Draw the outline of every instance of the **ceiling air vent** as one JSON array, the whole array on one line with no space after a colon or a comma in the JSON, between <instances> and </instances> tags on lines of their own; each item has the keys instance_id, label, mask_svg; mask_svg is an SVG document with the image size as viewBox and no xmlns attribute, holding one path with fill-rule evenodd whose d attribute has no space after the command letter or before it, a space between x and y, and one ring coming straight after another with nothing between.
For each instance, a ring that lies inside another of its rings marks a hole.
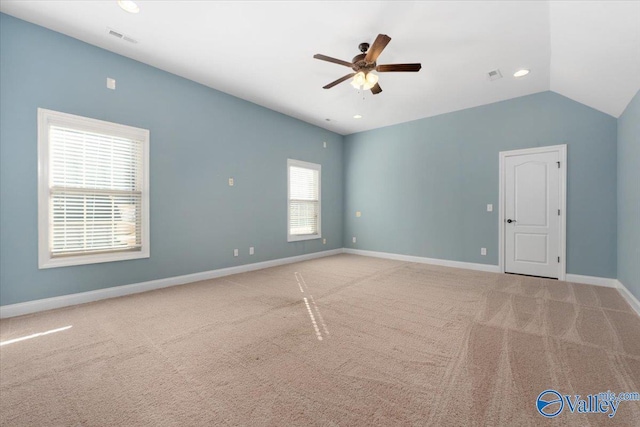
<instances>
[{"instance_id":1,"label":"ceiling air vent","mask_svg":"<svg viewBox=\"0 0 640 427\"><path fill-rule=\"evenodd\" d=\"M499 79L503 77L499 69L495 69L497 70L493 70L487 73L488 78L490 81L494 81Z\"/></svg>"},{"instance_id":2,"label":"ceiling air vent","mask_svg":"<svg viewBox=\"0 0 640 427\"><path fill-rule=\"evenodd\" d=\"M112 29L108 28L107 29L108 34L115 37L119 39L121 39L134 44L138 43L138 41L132 38Z\"/></svg>"},{"instance_id":3,"label":"ceiling air vent","mask_svg":"<svg viewBox=\"0 0 640 427\"><path fill-rule=\"evenodd\" d=\"M108 29L108 34L121 39L123 36L122 34L110 29Z\"/></svg>"}]
</instances>

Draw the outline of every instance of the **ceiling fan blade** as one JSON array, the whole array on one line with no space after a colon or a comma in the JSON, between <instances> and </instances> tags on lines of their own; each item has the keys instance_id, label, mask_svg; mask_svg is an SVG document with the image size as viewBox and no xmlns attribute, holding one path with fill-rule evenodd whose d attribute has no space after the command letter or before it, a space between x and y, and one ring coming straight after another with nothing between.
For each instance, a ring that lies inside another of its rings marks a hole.
<instances>
[{"instance_id":1,"label":"ceiling fan blade","mask_svg":"<svg viewBox=\"0 0 640 427\"><path fill-rule=\"evenodd\" d=\"M412 63L410 64L391 64L377 65L376 71L381 72L418 72L421 68L421 63Z\"/></svg>"},{"instance_id":2,"label":"ceiling fan blade","mask_svg":"<svg viewBox=\"0 0 640 427\"><path fill-rule=\"evenodd\" d=\"M374 95L382 92L382 90L378 83L376 83L371 89L371 91Z\"/></svg>"},{"instance_id":3,"label":"ceiling fan blade","mask_svg":"<svg viewBox=\"0 0 640 427\"><path fill-rule=\"evenodd\" d=\"M349 62L334 58L330 57L321 54L317 54L313 56L316 60L317 59L337 64L346 66L352 69L353 65L353 64Z\"/></svg>"},{"instance_id":4,"label":"ceiling fan blade","mask_svg":"<svg viewBox=\"0 0 640 427\"><path fill-rule=\"evenodd\" d=\"M373 44L369 49L366 55L364 60L369 63L375 62L384 49L391 40L391 38L384 34L379 34L375 40Z\"/></svg>"},{"instance_id":5,"label":"ceiling fan blade","mask_svg":"<svg viewBox=\"0 0 640 427\"><path fill-rule=\"evenodd\" d=\"M355 75L355 73L350 73L324 86L323 89L329 89L349 79Z\"/></svg>"}]
</instances>

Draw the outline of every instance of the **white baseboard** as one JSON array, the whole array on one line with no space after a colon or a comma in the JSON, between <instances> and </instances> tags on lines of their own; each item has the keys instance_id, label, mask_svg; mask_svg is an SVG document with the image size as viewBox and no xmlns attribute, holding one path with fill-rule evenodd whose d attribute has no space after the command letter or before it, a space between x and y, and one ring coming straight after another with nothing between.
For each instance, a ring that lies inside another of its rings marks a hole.
<instances>
[{"instance_id":1,"label":"white baseboard","mask_svg":"<svg viewBox=\"0 0 640 427\"><path fill-rule=\"evenodd\" d=\"M79 293L2 306L0 306L0 318L7 318L106 299L168 287L201 281L303 261L318 258L344 253L381 258L481 271L499 273L498 265L492 265L437 259L406 255L347 248L337 249L238 266L173 277ZM640 315L640 302L621 282L616 279L570 274L566 274L566 281L571 282L616 288L629 303L634 310Z\"/></svg>"},{"instance_id":2,"label":"white baseboard","mask_svg":"<svg viewBox=\"0 0 640 427\"><path fill-rule=\"evenodd\" d=\"M496 265L474 263L437 259L422 257L390 253L345 248L344 253L373 257L411 262L429 264L450 267L466 269L489 272L499 273L499 267Z\"/></svg>"},{"instance_id":3,"label":"white baseboard","mask_svg":"<svg viewBox=\"0 0 640 427\"><path fill-rule=\"evenodd\" d=\"M335 255L343 253L343 248L290 257L202 272L132 284L61 296L43 299L8 305L0 306L0 318L7 318L90 302L132 294L205 280L287 264L318 258Z\"/></svg>"},{"instance_id":4,"label":"white baseboard","mask_svg":"<svg viewBox=\"0 0 640 427\"><path fill-rule=\"evenodd\" d=\"M618 290L640 317L640 302L628 289L623 283L616 279L617 285Z\"/></svg>"},{"instance_id":5,"label":"white baseboard","mask_svg":"<svg viewBox=\"0 0 640 427\"><path fill-rule=\"evenodd\" d=\"M458 268L489 272L494 272L499 273L499 266L438 259L382 252L345 248L344 253L403 261L430 264ZM637 299L617 279L573 274L566 274L566 281L569 282L593 285L620 289L632 306L635 304L634 309L640 306Z\"/></svg>"},{"instance_id":6,"label":"white baseboard","mask_svg":"<svg viewBox=\"0 0 640 427\"><path fill-rule=\"evenodd\" d=\"M588 276L573 274L566 274L565 281L570 282L585 284L600 286L615 288L618 288L619 283L617 279L592 276Z\"/></svg>"}]
</instances>

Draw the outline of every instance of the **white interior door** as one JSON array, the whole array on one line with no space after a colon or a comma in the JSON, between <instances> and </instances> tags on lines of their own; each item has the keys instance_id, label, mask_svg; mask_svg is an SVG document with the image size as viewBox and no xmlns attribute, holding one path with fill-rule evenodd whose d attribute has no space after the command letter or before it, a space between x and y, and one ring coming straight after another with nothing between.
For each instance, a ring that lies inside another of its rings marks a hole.
<instances>
[{"instance_id":1,"label":"white interior door","mask_svg":"<svg viewBox=\"0 0 640 427\"><path fill-rule=\"evenodd\" d=\"M505 250L504 257L505 272L556 278L560 278L560 231L561 227L560 206L560 153L556 151L515 155L505 157L504 169L505 177L504 222Z\"/></svg>"}]
</instances>

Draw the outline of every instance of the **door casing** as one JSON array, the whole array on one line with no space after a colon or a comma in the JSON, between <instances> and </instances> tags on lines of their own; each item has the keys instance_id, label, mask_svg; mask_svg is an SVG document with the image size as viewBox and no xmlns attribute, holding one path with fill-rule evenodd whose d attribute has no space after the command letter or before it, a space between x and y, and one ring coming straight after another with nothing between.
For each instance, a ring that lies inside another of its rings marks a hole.
<instances>
[{"instance_id":1,"label":"door casing","mask_svg":"<svg viewBox=\"0 0 640 427\"><path fill-rule=\"evenodd\" d=\"M507 157L512 156L553 152L557 152L560 160L560 176L559 182L560 206L561 212L560 216L559 239L559 253L560 258L558 280L566 281L566 193L567 171L567 144L506 151L499 152L499 256L499 269L501 273L505 273L505 198L506 178L505 161Z\"/></svg>"}]
</instances>

